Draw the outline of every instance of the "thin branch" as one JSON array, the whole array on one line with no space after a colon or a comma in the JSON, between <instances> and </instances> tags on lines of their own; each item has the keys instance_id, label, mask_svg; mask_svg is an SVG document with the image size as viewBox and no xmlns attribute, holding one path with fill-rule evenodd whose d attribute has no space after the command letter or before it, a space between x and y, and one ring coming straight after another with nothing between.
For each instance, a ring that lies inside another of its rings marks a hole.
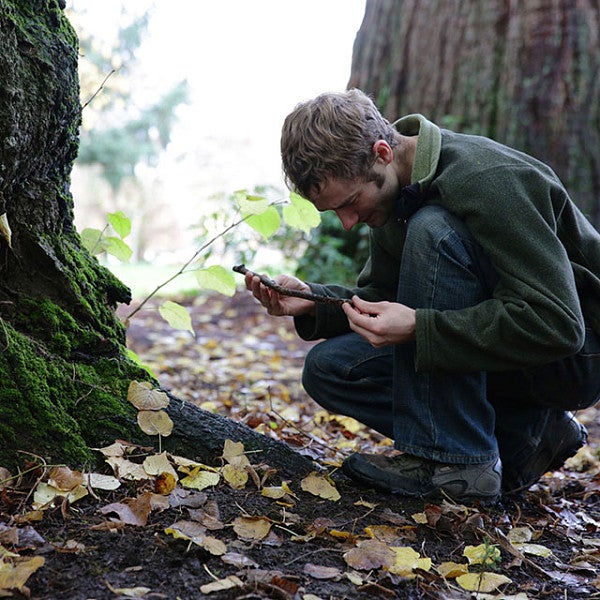
<instances>
[{"instance_id":1,"label":"thin branch","mask_svg":"<svg viewBox=\"0 0 600 600\"><path fill-rule=\"evenodd\" d=\"M116 69L112 69L110 73L105 77L100 86L92 95L82 106L80 110L82 112L94 99L103 89L108 80L116 71Z\"/></svg>"},{"instance_id":2,"label":"thin branch","mask_svg":"<svg viewBox=\"0 0 600 600\"><path fill-rule=\"evenodd\" d=\"M261 275L247 269L244 264L233 266L233 271L237 272L243 275L250 272L253 276L257 276L262 284L282 295L300 298L310 300L319 303L328 304L332 304L340 306L345 303L352 303L350 299L326 296L300 290L288 288L280 285L273 280L263 275Z\"/></svg>"}]
</instances>

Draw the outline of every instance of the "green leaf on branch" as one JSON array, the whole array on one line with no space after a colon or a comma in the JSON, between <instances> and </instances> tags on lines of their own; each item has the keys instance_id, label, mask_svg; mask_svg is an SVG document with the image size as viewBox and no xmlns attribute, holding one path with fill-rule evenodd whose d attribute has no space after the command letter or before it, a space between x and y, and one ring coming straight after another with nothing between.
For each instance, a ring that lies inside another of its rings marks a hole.
<instances>
[{"instance_id":1,"label":"green leaf on branch","mask_svg":"<svg viewBox=\"0 0 600 600\"><path fill-rule=\"evenodd\" d=\"M320 214L312 203L294 192L290 193L290 204L283 207L283 217L287 224L292 227L300 229L308 234L312 228L318 226L321 220Z\"/></svg>"},{"instance_id":2,"label":"green leaf on branch","mask_svg":"<svg viewBox=\"0 0 600 600\"><path fill-rule=\"evenodd\" d=\"M197 280L202 289L211 289L228 296L234 296L236 288L235 280L232 274L224 268L218 265L214 265L197 271L196 274Z\"/></svg>"},{"instance_id":3,"label":"green leaf on branch","mask_svg":"<svg viewBox=\"0 0 600 600\"><path fill-rule=\"evenodd\" d=\"M237 203L243 216L252 215L259 215L268 209L269 203L265 197L247 194L246 190L240 190L234 193L234 196Z\"/></svg>"},{"instance_id":4,"label":"green leaf on branch","mask_svg":"<svg viewBox=\"0 0 600 600\"><path fill-rule=\"evenodd\" d=\"M130 247L120 238L113 236L106 236L103 241L106 252L125 262L129 261L133 253Z\"/></svg>"},{"instance_id":5,"label":"green leaf on branch","mask_svg":"<svg viewBox=\"0 0 600 600\"><path fill-rule=\"evenodd\" d=\"M108 221L114 230L121 239L126 237L130 234L131 230L131 220L127 217L126 217L122 211L118 211L114 213L108 213L107 216Z\"/></svg>"},{"instance_id":6,"label":"green leaf on branch","mask_svg":"<svg viewBox=\"0 0 600 600\"><path fill-rule=\"evenodd\" d=\"M246 219L246 223L266 239L272 236L279 228L281 223L281 219L279 213L275 207L270 206L260 214L253 214Z\"/></svg>"},{"instance_id":7,"label":"green leaf on branch","mask_svg":"<svg viewBox=\"0 0 600 600\"><path fill-rule=\"evenodd\" d=\"M103 233L101 230L93 228L86 228L81 231L80 236L83 244L90 254L95 255L104 251L105 247Z\"/></svg>"},{"instance_id":8,"label":"green leaf on branch","mask_svg":"<svg viewBox=\"0 0 600 600\"><path fill-rule=\"evenodd\" d=\"M159 308L159 312L160 314L170 326L177 330L189 331L194 333L191 320L191 316L185 307L175 302L167 300Z\"/></svg>"}]
</instances>

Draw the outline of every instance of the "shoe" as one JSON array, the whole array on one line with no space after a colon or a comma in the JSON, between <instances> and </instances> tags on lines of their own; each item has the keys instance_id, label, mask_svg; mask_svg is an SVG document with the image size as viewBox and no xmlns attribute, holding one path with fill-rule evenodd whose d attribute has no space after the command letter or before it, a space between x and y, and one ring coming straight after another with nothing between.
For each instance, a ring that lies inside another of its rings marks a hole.
<instances>
[{"instance_id":1,"label":"shoe","mask_svg":"<svg viewBox=\"0 0 600 600\"><path fill-rule=\"evenodd\" d=\"M441 498L449 498L455 501L463 501L478 500L484 503L495 503L500 497L502 475L501 463L499 459L479 464L448 464L404 454L393 457L379 455L355 453L343 461L342 470L350 479L385 492L406 496L428 499Z\"/></svg>"},{"instance_id":2,"label":"shoe","mask_svg":"<svg viewBox=\"0 0 600 600\"><path fill-rule=\"evenodd\" d=\"M526 490L540 479L544 473L561 468L566 460L575 454L587 442L587 430L570 412L560 411L551 417L545 429L538 445L529 458L517 466L505 465L503 481L503 489L505 494L511 494Z\"/></svg>"}]
</instances>

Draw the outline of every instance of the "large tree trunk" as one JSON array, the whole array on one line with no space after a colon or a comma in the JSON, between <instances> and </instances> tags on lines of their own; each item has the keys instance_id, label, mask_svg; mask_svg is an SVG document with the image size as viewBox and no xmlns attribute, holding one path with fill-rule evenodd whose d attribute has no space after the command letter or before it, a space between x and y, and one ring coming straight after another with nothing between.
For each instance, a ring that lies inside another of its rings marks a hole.
<instances>
[{"instance_id":1,"label":"large tree trunk","mask_svg":"<svg viewBox=\"0 0 600 600\"><path fill-rule=\"evenodd\" d=\"M441 125L459 131L485 135L529 153L551 165L563 180L578 205L600 230L600 3L596 0L581 2L572 0L454 0L367 0L365 17L355 42L350 87L358 87L371 94L387 118L393 120L408 113L419 112Z\"/></svg>"},{"instance_id":2,"label":"large tree trunk","mask_svg":"<svg viewBox=\"0 0 600 600\"><path fill-rule=\"evenodd\" d=\"M149 445L154 442L137 428L134 406L125 400L131 379L149 379L149 375L126 357L125 330L115 314L116 304L130 301L130 291L83 249L73 225L73 202L69 189L69 175L77 152L80 109L77 73L77 39L63 12L62 0L0 0L0 466L14 467L33 454L47 460L80 464L93 462L95 457L88 447L110 443L117 436ZM220 454L225 438L243 441L249 447L263 450L273 466L289 473L306 471L311 463L285 447L233 422L218 418L175 398L168 409L176 425L165 446L208 461Z\"/></svg>"}]
</instances>

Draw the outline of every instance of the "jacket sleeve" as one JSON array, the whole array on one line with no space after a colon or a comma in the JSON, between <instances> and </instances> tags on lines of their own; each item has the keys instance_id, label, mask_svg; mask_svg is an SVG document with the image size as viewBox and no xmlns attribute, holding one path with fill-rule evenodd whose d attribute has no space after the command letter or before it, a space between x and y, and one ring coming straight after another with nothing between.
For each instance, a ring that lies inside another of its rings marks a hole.
<instances>
[{"instance_id":1,"label":"jacket sleeve","mask_svg":"<svg viewBox=\"0 0 600 600\"><path fill-rule=\"evenodd\" d=\"M365 265L358 276L356 287L351 288L337 285L327 285L312 283L308 283L314 293L332 297L338 297L351 298L354 294L367 301L395 300L398 281L398 263L384 248L385 242L390 235L398 237L398 226L388 228L382 228L378 231L370 230L370 255ZM337 336L351 331L346 317L343 311L335 305L316 304L315 316L304 315L294 319L296 331L303 339L312 340ZM400 243L398 239L390 241L396 244Z\"/></svg>"}]
</instances>

